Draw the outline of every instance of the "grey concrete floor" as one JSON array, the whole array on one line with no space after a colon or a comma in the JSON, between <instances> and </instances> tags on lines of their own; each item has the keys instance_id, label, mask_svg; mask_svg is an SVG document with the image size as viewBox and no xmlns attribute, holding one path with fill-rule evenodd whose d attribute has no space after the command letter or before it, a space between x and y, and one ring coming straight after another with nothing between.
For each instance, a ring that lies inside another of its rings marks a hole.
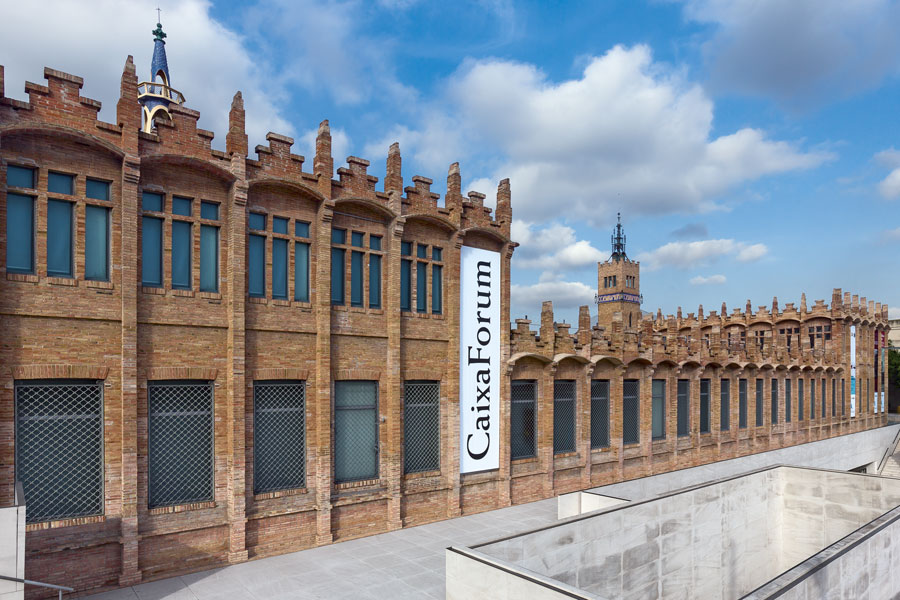
<instances>
[{"instance_id":1,"label":"grey concrete floor","mask_svg":"<svg viewBox=\"0 0 900 600\"><path fill-rule=\"evenodd\" d=\"M438 522L206 571L142 584L91 596L92 600L216 600L235 599L268 600L285 599L296 600L387 599L394 600L444 598L444 549L452 545L470 545L542 526L556 521L557 501L553 498L536 502Z\"/></svg>"}]
</instances>

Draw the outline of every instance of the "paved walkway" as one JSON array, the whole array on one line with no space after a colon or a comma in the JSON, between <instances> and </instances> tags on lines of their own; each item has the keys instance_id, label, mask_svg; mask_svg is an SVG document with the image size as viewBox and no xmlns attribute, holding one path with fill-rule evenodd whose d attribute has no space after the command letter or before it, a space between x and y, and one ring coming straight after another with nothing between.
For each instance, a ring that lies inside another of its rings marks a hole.
<instances>
[{"instance_id":1,"label":"paved walkway","mask_svg":"<svg viewBox=\"0 0 900 600\"><path fill-rule=\"evenodd\" d=\"M400 530L335 544L148 583L91 596L93 600L213 600L237 599L274 600L283 599L298 600L439 599L445 599L444 578L445 548L452 545L470 545L542 526L556 520L557 500L554 498Z\"/></svg>"}]
</instances>

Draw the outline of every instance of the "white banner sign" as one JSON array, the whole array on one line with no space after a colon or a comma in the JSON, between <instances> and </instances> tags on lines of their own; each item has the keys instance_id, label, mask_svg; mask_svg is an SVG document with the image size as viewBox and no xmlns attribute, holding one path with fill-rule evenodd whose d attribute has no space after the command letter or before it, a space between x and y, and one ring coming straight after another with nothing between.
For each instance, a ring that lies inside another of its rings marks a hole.
<instances>
[{"instance_id":1,"label":"white banner sign","mask_svg":"<svg viewBox=\"0 0 900 600\"><path fill-rule=\"evenodd\" d=\"M460 281L460 473L468 473L499 468L500 420L500 315L501 265L499 253L481 249L463 246L461 250Z\"/></svg>"},{"instance_id":2,"label":"white banner sign","mask_svg":"<svg viewBox=\"0 0 900 600\"><path fill-rule=\"evenodd\" d=\"M850 393L851 417L856 417L856 326L851 324L850 331L850 359L851 363L850 372Z\"/></svg>"}]
</instances>

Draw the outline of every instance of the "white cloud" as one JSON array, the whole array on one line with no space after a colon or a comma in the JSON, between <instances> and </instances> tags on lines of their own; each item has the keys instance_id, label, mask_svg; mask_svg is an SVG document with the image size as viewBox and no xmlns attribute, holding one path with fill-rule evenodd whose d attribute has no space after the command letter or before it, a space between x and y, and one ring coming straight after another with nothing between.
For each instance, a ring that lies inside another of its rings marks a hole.
<instances>
[{"instance_id":1,"label":"white cloud","mask_svg":"<svg viewBox=\"0 0 900 600\"><path fill-rule=\"evenodd\" d=\"M513 259L516 268L537 269L551 269L556 272L580 268L593 265L608 258L610 253L598 250L587 240L577 240L574 229L557 223L543 228L538 228L531 224L514 219L511 228L512 239L520 243Z\"/></svg>"},{"instance_id":2,"label":"white cloud","mask_svg":"<svg viewBox=\"0 0 900 600\"><path fill-rule=\"evenodd\" d=\"M818 105L876 87L888 76L896 75L900 66L900 38L896 34L900 21L900 5L890 0L685 0L684 13L689 20L717 26L716 33L702 47L711 72L711 83L714 88L774 98L785 105L796 108Z\"/></svg>"},{"instance_id":3,"label":"white cloud","mask_svg":"<svg viewBox=\"0 0 900 600\"><path fill-rule=\"evenodd\" d=\"M895 241L900 241L900 226L898 228L887 230L882 233L882 237L884 241L892 242Z\"/></svg>"},{"instance_id":4,"label":"white cloud","mask_svg":"<svg viewBox=\"0 0 900 600\"><path fill-rule=\"evenodd\" d=\"M760 259L768 253L768 248L763 244L748 244L730 239L713 239L700 241L682 242L670 242L652 251L639 254L637 258L649 272L664 267L671 267L685 269L711 264L720 258L729 255L735 255L737 260L744 262L751 262Z\"/></svg>"},{"instance_id":5,"label":"white cloud","mask_svg":"<svg viewBox=\"0 0 900 600\"><path fill-rule=\"evenodd\" d=\"M509 176L514 183L513 205L517 216L530 222L542 222L561 216L560 204L565 204L565 217L595 224L607 224L616 210L624 208L631 214L665 214L715 209L715 198L730 188L763 176L814 167L834 157L826 152L804 152L793 143L768 139L761 130L747 128L712 139L713 104L701 88L686 81L681 73L654 63L647 46L617 47L589 61L580 78L554 83L534 65L496 59L466 62L448 83L445 111L456 116L454 131L466 131L470 152L497 153L502 157L488 177L493 181ZM427 144L441 144L439 135Z\"/></svg>"},{"instance_id":6,"label":"white cloud","mask_svg":"<svg viewBox=\"0 0 900 600\"><path fill-rule=\"evenodd\" d=\"M706 277L702 276L696 276L690 279L690 283L693 285L718 284L722 284L726 283L727 279L724 275L717 274Z\"/></svg>"},{"instance_id":7,"label":"white cloud","mask_svg":"<svg viewBox=\"0 0 900 600\"><path fill-rule=\"evenodd\" d=\"M114 122L122 71L127 55L134 55L139 81L149 79L156 1L119 2L112 0L97 0L88 6L63 0L43 0L32 2L10 2L3 6L4 33L0 38L0 57L4 57L6 96L27 99L23 91L25 80L43 83L43 67L48 66L85 78L82 95L102 101L101 119ZM173 86L185 95L187 107L201 111L199 126L216 132L214 147L223 148L227 131L227 117L234 92L242 90L251 146L263 142L266 132L271 130L291 136L293 128L281 110L284 91L259 56L249 54L241 37L218 22L209 14L210 3L203 0L161 0L162 18L167 35L166 48Z\"/></svg>"},{"instance_id":8,"label":"white cloud","mask_svg":"<svg viewBox=\"0 0 900 600\"><path fill-rule=\"evenodd\" d=\"M894 306L889 306L888 313L889 319L900 319L900 307Z\"/></svg>"},{"instance_id":9,"label":"white cloud","mask_svg":"<svg viewBox=\"0 0 900 600\"><path fill-rule=\"evenodd\" d=\"M891 148L875 154L875 160L892 170L885 179L880 182L878 187L880 193L884 198L891 199L900 197L900 151Z\"/></svg>"},{"instance_id":10,"label":"white cloud","mask_svg":"<svg viewBox=\"0 0 900 600\"><path fill-rule=\"evenodd\" d=\"M555 280L553 281L541 281L535 284L527 285L511 284L511 304L519 310L514 310L513 314L533 312L545 301L553 301L554 311L576 308L583 305L590 305L593 301L596 289L581 282Z\"/></svg>"}]
</instances>

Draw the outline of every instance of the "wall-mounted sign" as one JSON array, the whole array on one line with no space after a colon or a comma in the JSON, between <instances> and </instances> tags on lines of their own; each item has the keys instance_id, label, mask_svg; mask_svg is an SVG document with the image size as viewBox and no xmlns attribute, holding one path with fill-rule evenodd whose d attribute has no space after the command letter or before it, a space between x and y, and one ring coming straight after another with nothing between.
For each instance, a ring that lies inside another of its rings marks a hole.
<instances>
[{"instance_id":1,"label":"wall-mounted sign","mask_svg":"<svg viewBox=\"0 0 900 600\"><path fill-rule=\"evenodd\" d=\"M499 253L481 249L463 246L461 250L460 285L460 473L467 473L499 468L500 423L500 316L501 262Z\"/></svg>"}]
</instances>

